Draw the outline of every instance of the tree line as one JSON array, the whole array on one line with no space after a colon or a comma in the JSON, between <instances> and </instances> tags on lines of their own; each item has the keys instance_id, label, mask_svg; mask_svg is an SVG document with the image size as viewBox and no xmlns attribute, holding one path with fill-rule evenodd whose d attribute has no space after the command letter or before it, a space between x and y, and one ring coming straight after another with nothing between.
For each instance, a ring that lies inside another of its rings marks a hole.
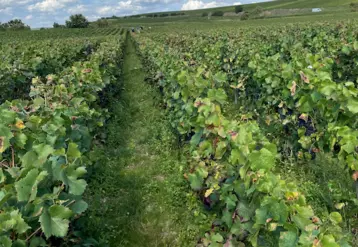
<instances>
[{"instance_id":1,"label":"tree line","mask_svg":"<svg viewBox=\"0 0 358 247\"><path fill-rule=\"evenodd\" d=\"M0 31L13 30L30 30L30 27L24 23L19 19L13 19L15 20L11 20L5 23L1 23L0 21Z\"/></svg>"},{"instance_id":2,"label":"tree line","mask_svg":"<svg viewBox=\"0 0 358 247\"><path fill-rule=\"evenodd\" d=\"M69 20L66 21L65 25L61 25L55 22L53 25L53 28L85 28L89 27L89 23L90 24L88 20L84 15L80 14L76 14L70 16ZM109 25L108 21L105 19L103 18L98 20L94 23L99 27L108 27Z\"/></svg>"}]
</instances>

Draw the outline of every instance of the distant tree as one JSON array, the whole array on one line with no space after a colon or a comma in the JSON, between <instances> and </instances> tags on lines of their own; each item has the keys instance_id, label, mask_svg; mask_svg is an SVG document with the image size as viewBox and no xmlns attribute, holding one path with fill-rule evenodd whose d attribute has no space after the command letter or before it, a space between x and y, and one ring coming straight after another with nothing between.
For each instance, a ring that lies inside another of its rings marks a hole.
<instances>
[{"instance_id":1,"label":"distant tree","mask_svg":"<svg viewBox=\"0 0 358 247\"><path fill-rule=\"evenodd\" d=\"M213 12L211 16L223 16L224 14L224 12L222 11L216 11L214 12Z\"/></svg>"},{"instance_id":2,"label":"distant tree","mask_svg":"<svg viewBox=\"0 0 358 247\"><path fill-rule=\"evenodd\" d=\"M53 25L53 28L66 28L66 26L64 25L59 24L55 22Z\"/></svg>"},{"instance_id":3,"label":"distant tree","mask_svg":"<svg viewBox=\"0 0 358 247\"><path fill-rule=\"evenodd\" d=\"M89 23L86 17L81 14L77 14L75 15L71 15L69 20L66 21L66 27L69 28L87 28L89 25Z\"/></svg>"},{"instance_id":4,"label":"distant tree","mask_svg":"<svg viewBox=\"0 0 358 247\"><path fill-rule=\"evenodd\" d=\"M235 13L238 13L243 12L243 8L242 5L238 5L236 6L235 7Z\"/></svg>"},{"instance_id":5,"label":"distant tree","mask_svg":"<svg viewBox=\"0 0 358 247\"><path fill-rule=\"evenodd\" d=\"M247 12L243 12L240 17L241 20L248 20L249 18L249 14Z\"/></svg>"},{"instance_id":6,"label":"distant tree","mask_svg":"<svg viewBox=\"0 0 358 247\"><path fill-rule=\"evenodd\" d=\"M104 19L101 19L97 21L97 26L100 28L104 28L109 26L109 22L108 21Z\"/></svg>"},{"instance_id":7,"label":"distant tree","mask_svg":"<svg viewBox=\"0 0 358 247\"><path fill-rule=\"evenodd\" d=\"M259 6L255 8L250 14L252 16L258 16L263 12L263 8Z\"/></svg>"},{"instance_id":8,"label":"distant tree","mask_svg":"<svg viewBox=\"0 0 358 247\"><path fill-rule=\"evenodd\" d=\"M202 17L207 17L208 15L208 13L207 12L203 12L202 15Z\"/></svg>"},{"instance_id":9,"label":"distant tree","mask_svg":"<svg viewBox=\"0 0 358 247\"><path fill-rule=\"evenodd\" d=\"M12 30L21 30L30 29L30 27L23 23L21 19L16 19L12 20L8 21L10 22L4 23L1 25L3 29Z\"/></svg>"}]
</instances>

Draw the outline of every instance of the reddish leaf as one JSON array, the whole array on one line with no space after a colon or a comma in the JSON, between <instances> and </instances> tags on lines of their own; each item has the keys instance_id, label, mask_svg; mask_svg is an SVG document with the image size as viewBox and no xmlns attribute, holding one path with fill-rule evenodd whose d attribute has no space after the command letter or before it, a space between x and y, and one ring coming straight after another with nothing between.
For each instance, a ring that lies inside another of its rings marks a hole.
<instances>
[{"instance_id":1,"label":"reddish leaf","mask_svg":"<svg viewBox=\"0 0 358 247\"><path fill-rule=\"evenodd\" d=\"M302 80L306 83L310 83L309 78L303 73L305 72L300 71L300 75Z\"/></svg>"}]
</instances>

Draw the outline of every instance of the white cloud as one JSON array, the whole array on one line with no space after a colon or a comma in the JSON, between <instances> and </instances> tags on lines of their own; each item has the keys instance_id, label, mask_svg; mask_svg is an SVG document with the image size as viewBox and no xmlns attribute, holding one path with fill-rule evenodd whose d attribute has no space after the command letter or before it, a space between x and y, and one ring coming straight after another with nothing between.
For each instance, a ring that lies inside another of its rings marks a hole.
<instances>
[{"instance_id":1,"label":"white cloud","mask_svg":"<svg viewBox=\"0 0 358 247\"><path fill-rule=\"evenodd\" d=\"M30 20L34 17L32 15L28 15L24 18L27 20Z\"/></svg>"},{"instance_id":2,"label":"white cloud","mask_svg":"<svg viewBox=\"0 0 358 247\"><path fill-rule=\"evenodd\" d=\"M2 6L8 6L13 4L17 2L16 0L0 0L0 6L4 7Z\"/></svg>"},{"instance_id":3,"label":"white cloud","mask_svg":"<svg viewBox=\"0 0 358 247\"><path fill-rule=\"evenodd\" d=\"M62 8L66 7L67 4L70 3L76 2L76 0L45 0L32 5L30 5L28 6L28 10L31 11L50 12L56 12L54 11L59 10Z\"/></svg>"},{"instance_id":4,"label":"white cloud","mask_svg":"<svg viewBox=\"0 0 358 247\"><path fill-rule=\"evenodd\" d=\"M127 14L133 14L142 9L142 6L130 0L126 1L121 1L115 6L104 6L97 8L96 13L103 16L106 15Z\"/></svg>"},{"instance_id":5,"label":"white cloud","mask_svg":"<svg viewBox=\"0 0 358 247\"><path fill-rule=\"evenodd\" d=\"M87 16L87 19L90 21L95 21L101 18L101 16L95 15L90 15L92 16Z\"/></svg>"},{"instance_id":6,"label":"white cloud","mask_svg":"<svg viewBox=\"0 0 358 247\"><path fill-rule=\"evenodd\" d=\"M130 10L135 11L141 9L142 7L136 3L130 0L126 1L120 1L118 5L117 10L121 11L122 10Z\"/></svg>"},{"instance_id":7,"label":"white cloud","mask_svg":"<svg viewBox=\"0 0 358 247\"><path fill-rule=\"evenodd\" d=\"M84 13L88 11L87 7L84 5L75 5L77 6L70 7L67 12L70 14L77 14Z\"/></svg>"},{"instance_id":8,"label":"white cloud","mask_svg":"<svg viewBox=\"0 0 358 247\"><path fill-rule=\"evenodd\" d=\"M182 10L193 10L198 9L213 8L218 7L224 5L224 4L216 2L216 1L211 2L207 3L203 2L204 1L192 0L187 1L189 2L184 3L181 9Z\"/></svg>"},{"instance_id":9,"label":"white cloud","mask_svg":"<svg viewBox=\"0 0 358 247\"><path fill-rule=\"evenodd\" d=\"M10 7L5 7L7 8L0 9L0 12L1 14L12 15L12 8Z\"/></svg>"},{"instance_id":10,"label":"white cloud","mask_svg":"<svg viewBox=\"0 0 358 247\"><path fill-rule=\"evenodd\" d=\"M233 5L242 5L242 3L240 2L237 2L233 3Z\"/></svg>"},{"instance_id":11,"label":"white cloud","mask_svg":"<svg viewBox=\"0 0 358 247\"><path fill-rule=\"evenodd\" d=\"M11 6L20 5L24 5L29 3L33 1L34 0L0 0L0 9L3 8Z\"/></svg>"},{"instance_id":12,"label":"white cloud","mask_svg":"<svg viewBox=\"0 0 358 247\"><path fill-rule=\"evenodd\" d=\"M178 1L176 0L135 0L132 2L140 4L147 3L151 3L153 4L158 3L162 3L166 4L171 3L175 3Z\"/></svg>"},{"instance_id":13,"label":"white cloud","mask_svg":"<svg viewBox=\"0 0 358 247\"><path fill-rule=\"evenodd\" d=\"M113 7L109 6L104 6L99 8L98 8L96 12L101 15L107 15L113 13L114 10Z\"/></svg>"}]
</instances>

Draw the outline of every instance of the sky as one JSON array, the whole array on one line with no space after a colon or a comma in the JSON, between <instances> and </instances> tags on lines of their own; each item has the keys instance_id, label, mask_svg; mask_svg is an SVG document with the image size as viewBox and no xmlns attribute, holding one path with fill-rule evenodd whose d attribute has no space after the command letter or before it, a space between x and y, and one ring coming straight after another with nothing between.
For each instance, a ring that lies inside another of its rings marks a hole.
<instances>
[{"instance_id":1,"label":"sky","mask_svg":"<svg viewBox=\"0 0 358 247\"><path fill-rule=\"evenodd\" d=\"M22 19L25 23L33 28L46 27L50 27L56 22L63 25L70 15L80 13L84 14L91 22L100 18L114 15L121 16L145 13L166 11L187 10L199 9L240 4L254 3L252 0L165 0L81 0L0 0L0 22L6 22L12 19ZM268 1L266 0L255 0L257 2Z\"/></svg>"}]
</instances>

